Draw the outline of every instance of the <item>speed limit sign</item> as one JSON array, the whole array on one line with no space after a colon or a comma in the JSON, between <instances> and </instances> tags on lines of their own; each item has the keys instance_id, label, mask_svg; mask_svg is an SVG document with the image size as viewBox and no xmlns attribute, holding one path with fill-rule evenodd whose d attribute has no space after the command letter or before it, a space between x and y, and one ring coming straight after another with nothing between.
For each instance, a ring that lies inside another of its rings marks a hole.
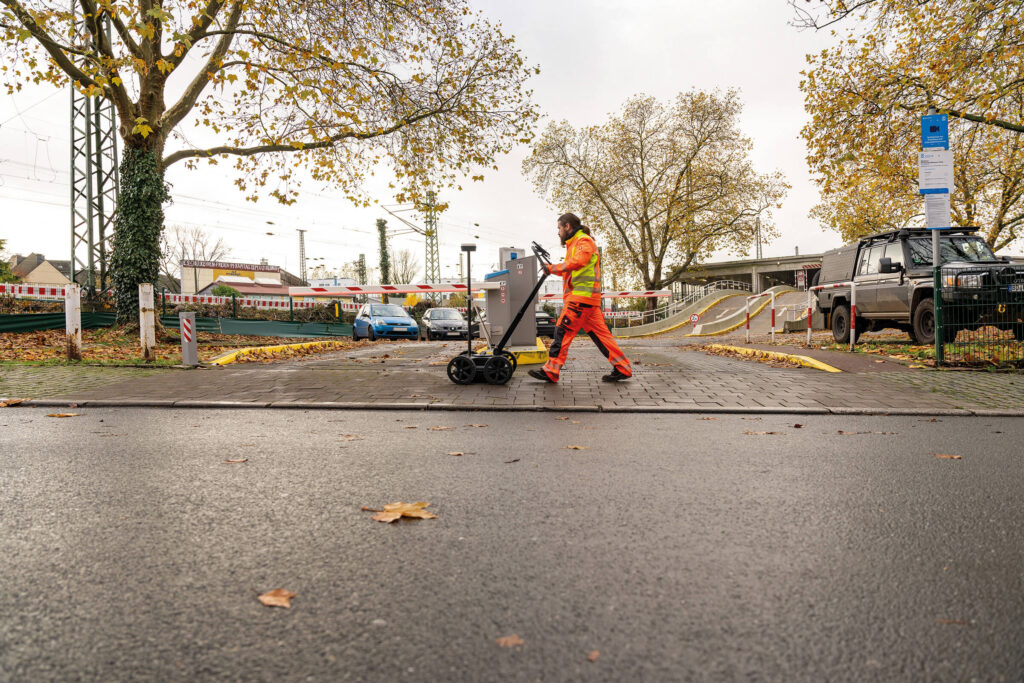
<instances>
[{"instance_id":1,"label":"speed limit sign","mask_svg":"<svg viewBox=\"0 0 1024 683\"><path fill-rule=\"evenodd\" d=\"M691 323L695 324L699 322L699 315L695 313L691 315L689 319Z\"/></svg>"}]
</instances>

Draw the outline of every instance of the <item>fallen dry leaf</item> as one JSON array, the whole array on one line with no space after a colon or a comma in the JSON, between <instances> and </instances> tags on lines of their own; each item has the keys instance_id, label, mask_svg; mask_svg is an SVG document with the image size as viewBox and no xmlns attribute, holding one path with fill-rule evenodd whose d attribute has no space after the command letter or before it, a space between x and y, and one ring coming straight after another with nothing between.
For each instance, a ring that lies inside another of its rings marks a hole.
<instances>
[{"instance_id":1,"label":"fallen dry leaf","mask_svg":"<svg viewBox=\"0 0 1024 683\"><path fill-rule=\"evenodd\" d=\"M714 417L701 417L698 419L708 421L714 420L718 420L718 418Z\"/></svg>"},{"instance_id":2,"label":"fallen dry leaf","mask_svg":"<svg viewBox=\"0 0 1024 683\"><path fill-rule=\"evenodd\" d=\"M67 418L71 417L80 416L80 414L76 413L53 413L45 415L48 417L61 418Z\"/></svg>"},{"instance_id":3,"label":"fallen dry leaf","mask_svg":"<svg viewBox=\"0 0 1024 683\"><path fill-rule=\"evenodd\" d=\"M571 419L567 416L563 417L557 417L554 419L559 420L567 420Z\"/></svg>"},{"instance_id":4,"label":"fallen dry leaf","mask_svg":"<svg viewBox=\"0 0 1024 683\"><path fill-rule=\"evenodd\" d=\"M746 430L743 434L750 435L777 435L781 432L773 431L756 431Z\"/></svg>"},{"instance_id":5,"label":"fallen dry leaf","mask_svg":"<svg viewBox=\"0 0 1024 683\"><path fill-rule=\"evenodd\" d=\"M428 428L432 431L439 431L450 430L454 429L454 428L450 426L446 426L439 425Z\"/></svg>"},{"instance_id":6,"label":"fallen dry leaf","mask_svg":"<svg viewBox=\"0 0 1024 683\"><path fill-rule=\"evenodd\" d=\"M932 417L934 418L930 418L922 420L920 421L930 422L934 423L935 422L940 422L942 421L937 418Z\"/></svg>"},{"instance_id":7,"label":"fallen dry leaf","mask_svg":"<svg viewBox=\"0 0 1024 683\"><path fill-rule=\"evenodd\" d=\"M26 399L17 398L13 398L4 401L0 401L0 408L10 407L21 403Z\"/></svg>"},{"instance_id":8,"label":"fallen dry leaf","mask_svg":"<svg viewBox=\"0 0 1024 683\"><path fill-rule=\"evenodd\" d=\"M520 458L516 458L508 461L504 461L504 464L510 464L521 461L520 460Z\"/></svg>"},{"instance_id":9,"label":"fallen dry leaf","mask_svg":"<svg viewBox=\"0 0 1024 683\"><path fill-rule=\"evenodd\" d=\"M248 458L242 458L238 459L228 459L224 460L224 463L229 464L235 464L247 462Z\"/></svg>"},{"instance_id":10,"label":"fallen dry leaf","mask_svg":"<svg viewBox=\"0 0 1024 683\"><path fill-rule=\"evenodd\" d=\"M886 361L883 359L873 361L876 363L883 363Z\"/></svg>"},{"instance_id":11,"label":"fallen dry leaf","mask_svg":"<svg viewBox=\"0 0 1024 683\"><path fill-rule=\"evenodd\" d=\"M290 608L290 600L298 595L282 588L278 588L262 594L258 596L259 601L266 606Z\"/></svg>"},{"instance_id":12,"label":"fallen dry leaf","mask_svg":"<svg viewBox=\"0 0 1024 683\"><path fill-rule=\"evenodd\" d=\"M456 451L452 451L447 453L447 455L452 456L461 456L465 454L464 452Z\"/></svg>"},{"instance_id":13,"label":"fallen dry leaf","mask_svg":"<svg viewBox=\"0 0 1024 683\"><path fill-rule=\"evenodd\" d=\"M516 633L508 636L498 638L494 641L501 647L510 648L519 646L524 644L524 642Z\"/></svg>"},{"instance_id":14,"label":"fallen dry leaf","mask_svg":"<svg viewBox=\"0 0 1024 683\"><path fill-rule=\"evenodd\" d=\"M805 425L801 424L798 423L793 425L793 428L797 428L797 429L801 428Z\"/></svg>"},{"instance_id":15,"label":"fallen dry leaf","mask_svg":"<svg viewBox=\"0 0 1024 683\"><path fill-rule=\"evenodd\" d=\"M759 417L744 417L741 419L751 421L760 421L763 419Z\"/></svg>"},{"instance_id":16,"label":"fallen dry leaf","mask_svg":"<svg viewBox=\"0 0 1024 683\"><path fill-rule=\"evenodd\" d=\"M416 429L419 427L416 425L408 425L403 428L407 429Z\"/></svg>"},{"instance_id":17,"label":"fallen dry leaf","mask_svg":"<svg viewBox=\"0 0 1024 683\"><path fill-rule=\"evenodd\" d=\"M912 364L908 366L908 367L912 369L923 369L927 367L927 366L920 364Z\"/></svg>"},{"instance_id":18,"label":"fallen dry leaf","mask_svg":"<svg viewBox=\"0 0 1024 683\"><path fill-rule=\"evenodd\" d=\"M962 455L944 454L934 454L936 458L947 459L951 459L958 460L962 459Z\"/></svg>"},{"instance_id":19,"label":"fallen dry leaf","mask_svg":"<svg viewBox=\"0 0 1024 683\"><path fill-rule=\"evenodd\" d=\"M377 514L373 515L372 519L376 521L388 523L396 521L402 517L418 518L423 519L433 519L437 516L423 509L431 504L427 502L408 503L398 502L385 505L383 510L375 511ZM374 511L370 508L363 507L363 510L370 511Z\"/></svg>"},{"instance_id":20,"label":"fallen dry leaf","mask_svg":"<svg viewBox=\"0 0 1024 683\"><path fill-rule=\"evenodd\" d=\"M595 661L599 658L600 654L598 650L594 650L589 653L587 658L590 662L594 662Z\"/></svg>"},{"instance_id":21,"label":"fallen dry leaf","mask_svg":"<svg viewBox=\"0 0 1024 683\"><path fill-rule=\"evenodd\" d=\"M363 440L364 438L363 436L354 434L345 434L340 437L346 441Z\"/></svg>"},{"instance_id":22,"label":"fallen dry leaf","mask_svg":"<svg viewBox=\"0 0 1024 683\"><path fill-rule=\"evenodd\" d=\"M585 446L575 445L570 445L566 446L567 449L576 450L584 450L588 447Z\"/></svg>"},{"instance_id":23,"label":"fallen dry leaf","mask_svg":"<svg viewBox=\"0 0 1024 683\"><path fill-rule=\"evenodd\" d=\"M469 424L465 426L477 428L484 428L489 426L486 424Z\"/></svg>"}]
</instances>

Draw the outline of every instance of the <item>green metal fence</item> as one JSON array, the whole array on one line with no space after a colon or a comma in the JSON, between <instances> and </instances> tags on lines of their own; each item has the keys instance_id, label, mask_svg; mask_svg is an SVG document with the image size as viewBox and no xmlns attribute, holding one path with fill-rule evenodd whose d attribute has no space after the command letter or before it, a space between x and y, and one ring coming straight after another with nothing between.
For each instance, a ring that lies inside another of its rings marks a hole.
<instances>
[{"instance_id":1,"label":"green metal fence","mask_svg":"<svg viewBox=\"0 0 1024 683\"><path fill-rule=\"evenodd\" d=\"M995 366L1011 366L1024 367L1024 266L1009 264L941 267L939 294L935 301L936 341L936 355L939 362L950 365Z\"/></svg>"}]
</instances>

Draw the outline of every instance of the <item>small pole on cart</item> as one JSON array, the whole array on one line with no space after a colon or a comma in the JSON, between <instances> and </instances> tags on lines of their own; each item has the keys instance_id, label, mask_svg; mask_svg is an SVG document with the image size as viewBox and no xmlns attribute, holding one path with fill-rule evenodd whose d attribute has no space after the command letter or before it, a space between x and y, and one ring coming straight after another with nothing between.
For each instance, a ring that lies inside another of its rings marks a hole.
<instances>
[{"instance_id":1,"label":"small pole on cart","mask_svg":"<svg viewBox=\"0 0 1024 683\"><path fill-rule=\"evenodd\" d=\"M469 321L467 325L467 337L468 355L472 356L472 345L473 341L472 328L472 321L474 309L472 297L471 274L471 253L476 250L476 245L472 243L462 243L461 250L466 253L467 287L467 312L469 317ZM478 324L482 326L482 320Z\"/></svg>"}]
</instances>

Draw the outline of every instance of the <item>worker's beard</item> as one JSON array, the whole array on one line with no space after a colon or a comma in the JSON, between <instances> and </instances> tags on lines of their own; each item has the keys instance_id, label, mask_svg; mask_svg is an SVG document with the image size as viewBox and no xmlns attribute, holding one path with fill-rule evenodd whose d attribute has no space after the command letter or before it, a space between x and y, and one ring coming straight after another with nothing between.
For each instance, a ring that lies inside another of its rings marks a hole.
<instances>
[{"instance_id":1,"label":"worker's beard","mask_svg":"<svg viewBox=\"0 0 1024 683\"><path fill-rule=\"evenodd\" d=\"M567 243L567 239L568 239L564 232L560 230L559 232L559 236L561 244L564 247Z\"/></svg>"}]
</instances>

